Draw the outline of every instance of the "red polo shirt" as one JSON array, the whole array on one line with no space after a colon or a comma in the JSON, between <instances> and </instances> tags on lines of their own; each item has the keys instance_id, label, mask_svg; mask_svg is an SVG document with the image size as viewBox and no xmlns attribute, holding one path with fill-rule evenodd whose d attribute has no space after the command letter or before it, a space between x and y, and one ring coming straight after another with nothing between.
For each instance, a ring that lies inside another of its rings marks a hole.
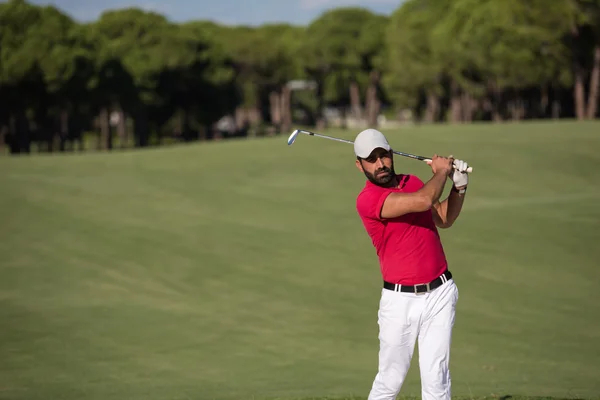
<instances>
[{"instance_id":1,"label":"red polo shirt","mask_svg":"<svg viewBox=\"0 0 600 400\"><path fill-rule=\"evenodd\" d=\"M388 282L409 285L431 282L447 269L447 262L437 228L434 223L431 210L408 214L392 219L381 219L380 214L385 198L392 192L415 192L425 185L416 175L397 175L400 184L398 188L384 188L376 185L367 180L366 185L358 195L356 203L357 211L374 246L379 259L380 268L383 279Z\"/></svg>"}]
</instances>

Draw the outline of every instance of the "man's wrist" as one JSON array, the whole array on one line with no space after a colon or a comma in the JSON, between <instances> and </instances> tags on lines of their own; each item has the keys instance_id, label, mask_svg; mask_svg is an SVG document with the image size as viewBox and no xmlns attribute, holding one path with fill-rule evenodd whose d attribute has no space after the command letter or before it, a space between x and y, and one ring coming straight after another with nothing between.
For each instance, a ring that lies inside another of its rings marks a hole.
<instances>
[{"instance_id":1,"label":"man's wrist","mask_svg":"<svg viewBox=\"0 0 600 400\"><path fill-rule=\"evenodd\" d=\"M463 194L465 193L467 189L467 185L462 186L459 188L457 188L453 183L452 190L453 191L459 194Z\"/></svg>"}]
</instances>

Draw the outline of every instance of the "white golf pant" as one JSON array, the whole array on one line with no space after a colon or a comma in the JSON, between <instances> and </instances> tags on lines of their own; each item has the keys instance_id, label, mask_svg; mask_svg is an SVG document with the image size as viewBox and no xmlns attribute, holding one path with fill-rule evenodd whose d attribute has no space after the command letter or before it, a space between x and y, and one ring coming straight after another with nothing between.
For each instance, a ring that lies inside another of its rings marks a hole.
<instances>
[{"instance_id":1,"label":"white golf pant","mask_svg":"<svg viewBox=\"0 0 600 400\"><path fill-rule=\"evenodd\" d=\"M378 315L380 350L378 372L374 380L368 400L394 400L400 391L409 368L417 339L419 348L419 364L421 379L423 400L451 400L451 381L449 369L449 363L452 331L455 319L455 308L458 298L458 289L452 278L443 285L428 293L420 294L398 292L382 289Z\"/></svg>"}]
</instances>

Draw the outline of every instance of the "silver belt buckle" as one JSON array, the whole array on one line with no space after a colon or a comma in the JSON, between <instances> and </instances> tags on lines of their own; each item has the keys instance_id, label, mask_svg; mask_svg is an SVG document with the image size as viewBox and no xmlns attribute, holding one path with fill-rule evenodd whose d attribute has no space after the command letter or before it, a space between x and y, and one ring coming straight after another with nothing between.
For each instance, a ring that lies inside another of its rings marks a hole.
<instances>
[{"instance_id":1,"label":"silver belt buckle","mask_svg":"<svg viewBox=\"0 0 600 400\"><path fill-rule=\"evenodd\" d=\"M430 283L422 283L424 284L419 284L414 286L414 293L417 295L422 295L429 292L431 290L430 285ZM427 290L424 292L418 292L417 289L420 286L426 286Z\"/></svg>"}]
</instances>

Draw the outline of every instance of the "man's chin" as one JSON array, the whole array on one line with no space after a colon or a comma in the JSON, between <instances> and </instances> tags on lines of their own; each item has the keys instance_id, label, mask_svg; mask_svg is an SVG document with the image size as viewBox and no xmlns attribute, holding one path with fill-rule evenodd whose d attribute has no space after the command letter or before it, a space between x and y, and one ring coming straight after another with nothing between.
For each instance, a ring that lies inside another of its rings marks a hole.
<instances>
[{"instance_id":1,"label":"man's chin","mask_svg":"<svg viewBox=\"0 0 600 400\"><path fill-rule=\"evenodd\" d=\"M386 186L392 181L393 177L393 175L388 173L387 175L385 174L380 175L382 176L373 177L369 177L369 180L373 183L379 186Z\"/></svg>"}]
</instances>

